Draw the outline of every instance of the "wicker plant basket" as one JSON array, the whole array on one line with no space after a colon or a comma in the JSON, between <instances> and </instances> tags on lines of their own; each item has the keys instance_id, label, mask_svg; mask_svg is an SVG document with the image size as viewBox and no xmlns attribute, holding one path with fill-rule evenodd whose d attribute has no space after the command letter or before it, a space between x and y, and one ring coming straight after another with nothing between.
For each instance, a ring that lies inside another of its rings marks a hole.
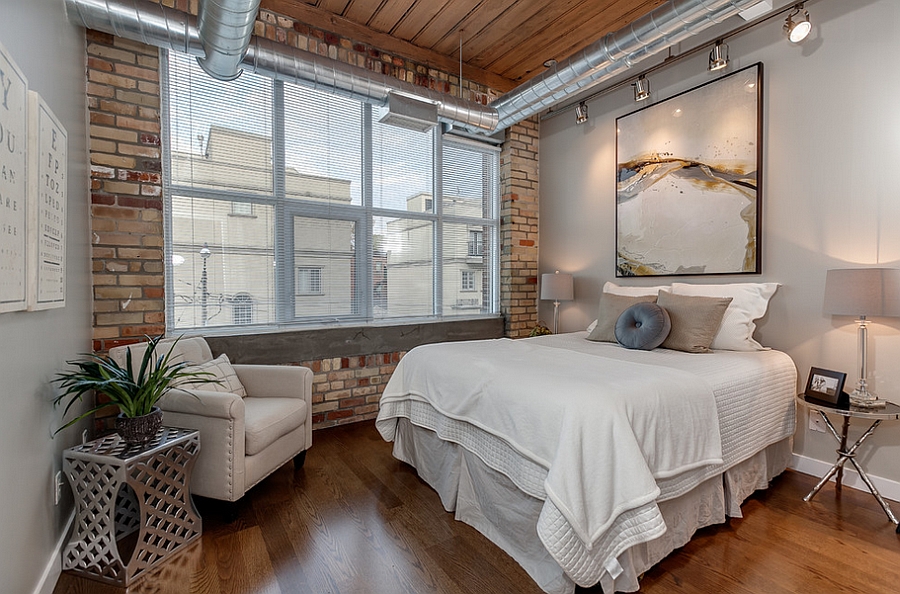
<instances>
[{"instance_id":1,"label":"wicker plant basket","mask_svg":"<svg viewBox=\"0 0 900 594\"><path fill-rule=\"evenodd\" d=\"M127 417L122 414L118 415L115 422L115 427L116 431L123 440L128 443L135 444L145 443L154 437L162 425L163 411L158 407L153 407L151 413L137 417Z\"/></svg>"}]
</instances>

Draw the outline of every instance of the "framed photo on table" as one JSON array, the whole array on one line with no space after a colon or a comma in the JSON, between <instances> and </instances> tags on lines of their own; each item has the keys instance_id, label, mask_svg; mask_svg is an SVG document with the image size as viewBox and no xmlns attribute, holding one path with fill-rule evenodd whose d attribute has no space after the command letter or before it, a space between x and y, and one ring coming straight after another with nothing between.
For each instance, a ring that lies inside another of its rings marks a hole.
<instances>
[{"instance_id":1,"label":"framed photo on table","mask_svg":"<svg viewBox=\"0 0 900 594\"><path fill-rule=\"evenodd\" d=\"M810 371L806 388L804 394L807 398L838 406L843 404L842 398L844 385L846 378L846 373L812 367Z\"/></svg>"}]
</instances>

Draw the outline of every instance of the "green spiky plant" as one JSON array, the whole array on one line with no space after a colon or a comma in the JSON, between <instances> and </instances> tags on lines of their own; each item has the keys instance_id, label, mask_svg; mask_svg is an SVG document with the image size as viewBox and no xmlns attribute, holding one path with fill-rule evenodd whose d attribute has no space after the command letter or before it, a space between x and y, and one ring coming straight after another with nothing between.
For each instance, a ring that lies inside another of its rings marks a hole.
<instances>
[{"instance_id":1,"label":"green spiky plant","mask_svg":"<svg viewBox=\"0 0 900 594\"><path fill-rule=\"evenodd\" d=\"M84 354L85 359L68 361L67 364L75 366L76 370L58 373L53 382L58 383L62 391L53 401L55 407L65 401L64 418L75 403L81 401L85 393L92 391L106 395L110 402L97 404L56 430L55 434L100 410L111 405L116 405L125 417L136 417L149 414L160 399L172 389L186 385L202 383L221 383L211 372L193 370L188 362L171 360L173 350L179 339L175 340L166 354L156 356L156 350L159 342L163 337L159 336L150 338L136 374L132 359L131 347L126 349L125 366L121 366L112 359L91 353Z\"/></svg>"}]
</instances>

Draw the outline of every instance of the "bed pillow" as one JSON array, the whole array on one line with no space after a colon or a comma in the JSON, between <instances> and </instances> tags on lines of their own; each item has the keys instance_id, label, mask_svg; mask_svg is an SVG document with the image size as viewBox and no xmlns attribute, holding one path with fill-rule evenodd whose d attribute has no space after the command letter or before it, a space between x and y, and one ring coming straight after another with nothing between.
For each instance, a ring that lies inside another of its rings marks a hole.
<instances>
[{"instance_id":1,"label":"bed pillow","mask_svg":"<svg viewBox=\"0 0 900 594\"><path fill-rule=\"evenodd\" d=\"M753 338L756 327L755 321L765 315L770 300L780 285L776 283L742 283L707 285L696 285L681 283L673 283L671 292L675 294L726 298L731 297L732 301L725 313L719 330L710 346L716 350L750 351L765 350L763 346Z\"/></svg>"},{"instance_id":2,"label":"bed pillow","mask_svg":"<svg viewBox=\"0 0 900 594\"><path fill-rule=\"evenodd\" d=\"M733 298L680 295L661 290L657 301L659 306L666 310L669 315L671 323L670 333L661 346L664 348L692 353L703 353L710 352L710 346L718 331L725 313Z\"/></svg>"},{"instance_id":3,"label":"bed pillow","mask_svg":"<svg viewBox=\"0 0 900 594\"><path fill-rule=\"evenodd\" d=\"M657 298L656 294L640 296L626 296L609 293L601 293L597 324L587 337L588 340L606 342L617 342L615 334L615 326L622 313L631 306L643 302L655 302Z\"/></svg>"},{"instance_id":4,"label":"bed pillow","mask_svg":"<svg viewBox=\"0 0 900 594\"><path fill-rule=\"evenodd\" d=\"M248 394L240 381L226 354L222 354L218 358L195 366L191 366L189 370L211 373L210 380L219 380L220 383L215 383L211 381L199 383L185 384L185 386L188 390L192 389L201 390L232 393L245 398Z\"/></svg>"},{"instance_id":5,"label":"bed pillow","mask_svg":"<svg viewBox=\"0 0 900 594\"><path fill-rule=\"evenodd\" d=\"M644 302L633 305L625 310L620 316L615 327L615 336L620 345L630 349L651 350L660 346L668 336L671 328L671 322L668 314L665 309L654 303Z\"/></svg>"},{"instance_id":6,"label":"bed pillow","mask_svg":"<svg viewBox=\"0 0 900 594\"><path fill-rule=\"evenodd\" d=\"M604 285L603 292L617 295L632 296L644 296L651 295L656 296L659 290L663 289L668 290L669 285L651 286L621 286L608 281Z\"/></svg>"}]
</instances>

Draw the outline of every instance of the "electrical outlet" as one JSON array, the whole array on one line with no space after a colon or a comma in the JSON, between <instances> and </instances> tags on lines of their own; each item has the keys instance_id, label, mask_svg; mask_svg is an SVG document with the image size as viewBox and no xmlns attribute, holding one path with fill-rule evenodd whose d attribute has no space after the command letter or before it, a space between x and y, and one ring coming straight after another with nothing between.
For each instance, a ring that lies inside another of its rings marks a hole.
<instances>
[{"instance_id":1,"label":"electrical outlet","mask_svg":"<svg viewBox=\"0 0 900 594\"><path fill-rule=\"evenodd\" d=\"M62 471L57 471L54 476L53 484L54 490L54 505L59 505L62 496L63 480Z\"/></svg>"},{"instance_id":2,"label":"electrical outlet","mask_svg":"<svg viewBox=\"0 0 900 594\"><path fill-rule=\"evenodd\" d=\"M809 429L813 431L818 432L826 433L827 429L824 421L818 413L812 413L812 412L808 415L809 421Z\"/></svg>"}]
</instances>

